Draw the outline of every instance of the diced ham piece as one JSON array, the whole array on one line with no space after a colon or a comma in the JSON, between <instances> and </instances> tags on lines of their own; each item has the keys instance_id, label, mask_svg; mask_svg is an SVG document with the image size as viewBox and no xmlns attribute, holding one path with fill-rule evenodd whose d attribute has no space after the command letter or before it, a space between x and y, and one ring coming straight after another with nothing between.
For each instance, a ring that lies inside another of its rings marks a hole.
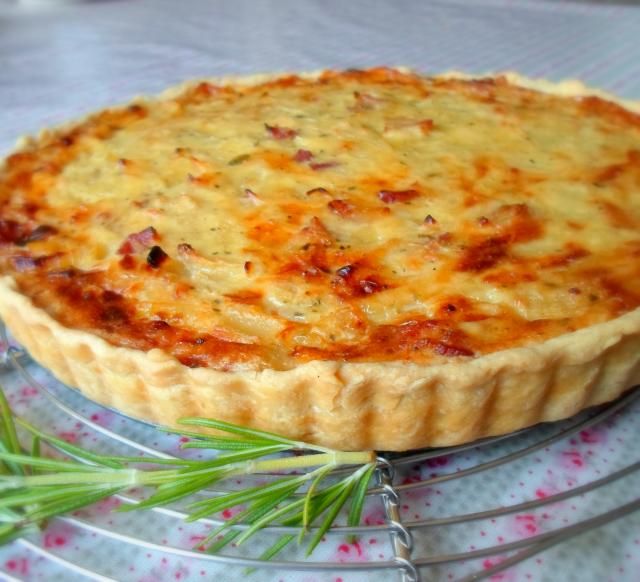
<instances>
[{"instance_id":1,"label":"diced ham piece","mask_svg":"<svg viewBox=\"0 0 640 582\"><path fill-rule=\"evenodd\" d=\"M296 153L293 159L297 162L301 163L306 162L312 159L313 158L313 154L311 151L303 149L299 149Z\"/></svg>"},{"instance_id":2,"label":"diced ham piece","mask_svg":"<svg viewBox=\"0 0 640 582\"><path fill-rule=\"evenodd\" d=\"M354 97L356 101L356 109L370 109L383 102L384 100L371 94L354 91Z\"/></svg>"},{"instance_id":3,"label":"diced ham piece","mask_svg":"<svg viewBox=\"0 0 640 582\"><path fill-rule=\"evenodd\" d=\"M328 204L329 209L334 213L340 216L344 217L348 217L352 216L355 210L355 206L351 203L345 200L339 199L334 199L336 200L331 200Z\"/></svg>"},{"instance_id":4,"label":"diced ham piece","mask_svg":"<svg viewBox=\"0 0 640 582\"><path fill-rule=\"evenodd\" d=\"M309 165L311 169L315 171L319 171L338 166L339 164L338 162L332 161L333 162L313 163Z\"/></svg>"},{"instance_id":5,"label":"diced ham piece","mask_svg":"<svg viewBox=\"0 0 640 582\"><path fill-rule=\"evenodd\" d=\"M383 203L390 204L400 202L405 203L419 196L420 192L412 188L407 190L399 191L386 190L382 190L378 192L378 197Z\"/></svg>"},{"instance_id":6,"label":"diced ham piece","mask_svg":"<svg viewBox=\"0 0 640 582\"><path fill-rule=\"evenodd\" d=\"M283 140L292 139L296 137L297 133L294 129L286 128L287 127L272 126L268 124L265 124L265 127L268 132L270 136L277 140Z\"/></svg>"},{"instance_id":7,"label":"diced ham piece","mask_svg":"<svg viewBox=\"0 0 640 582\"><path fill-rule=\"evenodd\" d=\"M255 192L248 188L245 188L244 192L245 192L246 197L256 206L262 205L264 203L263 202Z\"/></svg>"},{"instance_id":8,"label":"diced ham piece","mask_svg":"<svg viewBox=\"0 0 640 582\"><path fill-rule=\"evenodd\" d=\"M406 129L416 127L420 129L423 134L427 134L432 131L435 125L432 119L423 119L419 120L400 117L401 118L391 118L386 121L384 131L387 132Z\"/></svg>"},{"instance_id":9,"label":"diced ham piece","mask_svg":"<svg viewBox=\"0 0 640 582\"><path fill-rule=\"evenodd\" d=\"M159 241L159 236L156 230L151 226L139 232L130 234L121 245L118 250L118 254L130 254L135 253L153 246L153 243Z\"/></svg>"}]
</instances>

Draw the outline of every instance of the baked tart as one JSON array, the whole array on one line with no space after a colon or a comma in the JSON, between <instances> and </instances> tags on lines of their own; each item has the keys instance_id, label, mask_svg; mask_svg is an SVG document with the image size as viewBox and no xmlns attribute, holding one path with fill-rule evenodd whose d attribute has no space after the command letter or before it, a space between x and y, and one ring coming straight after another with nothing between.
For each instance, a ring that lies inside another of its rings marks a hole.
<instances>
[{"instance_id":1,"label":"baked tart","mask_svg":"<svg viewBox=\"0 0 640 582\"><path fill-rule=\"evenodd\" d=\"M430 78L402 69L379 69L210 80L188 83L153 99L140 99L22 141L0 171L0 316L37 361L90 398L139 418L170 426L184 416L204 416L255 427L339 449L401 450L455 444L569 416L586 407L613 399L640 380L640 108L572 82L552 84L505 74L475 79L453 74Z\"/></svg>"}]
</instances>

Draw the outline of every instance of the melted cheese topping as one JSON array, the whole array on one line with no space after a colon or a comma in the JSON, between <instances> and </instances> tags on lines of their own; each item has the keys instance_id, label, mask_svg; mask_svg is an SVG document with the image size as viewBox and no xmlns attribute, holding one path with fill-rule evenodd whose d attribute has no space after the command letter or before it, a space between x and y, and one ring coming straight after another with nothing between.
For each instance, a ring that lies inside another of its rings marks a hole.
<instances>
[{"instance_id":1,"label":"melted cheese topping","mask_svg":"<svg viewBox=\"0 0 640 582\"><path fill-rule=\"evenodd\" d=\"M290 77L252 86L214 86L203 82L175 97L100 113L70 129L42 138L8 159L0 179L0 266L15 277L23 292L65 325L91 331L118 345L164 349L188 365L230 369L290 368L309 359L428 361L471 356L537 342L614 317L640 306L640 116L598 98L559 97L515 86L502 79L464 80L432 79L385 69L325 74L317 79Z\"/></svg>"}]
</instances>

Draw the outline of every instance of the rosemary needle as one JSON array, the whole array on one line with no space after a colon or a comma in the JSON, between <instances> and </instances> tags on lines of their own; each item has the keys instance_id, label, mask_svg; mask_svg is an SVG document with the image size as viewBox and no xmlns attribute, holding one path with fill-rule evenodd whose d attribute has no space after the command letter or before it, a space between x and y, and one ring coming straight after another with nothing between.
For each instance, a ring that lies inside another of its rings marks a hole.
<instances>
[{"instance_id":1,"label":"rosemary needle","mask_svg":"<svg viewBox=\"0 0 640 582\"><path fill-rule=\"evenodd\" d=\"M314 524L318 526L307 548L307 555L312 552L328 529L334 524L343 507L349 503L347 524L353 526L359 523L369 482L376 466L375 452L342 452L289 439L280 435L210 419L190 418L180 421L185 426L216 430L216 435L172 429L168 431L195 439L183 444L183 448L211 449L224 452L211 460L165 459L103 455L66 442L44 432L21 419L15 418L0 386L0 544L6 543L39 527L46 520L90 505L100 500L133 487L145 486L150 492L145 499L134 505L119 507L119 511L142 510L170 504L198 493L205 494L208 487L222 480L242 475L262 473L282 473L281 477L269 483L206 497L188 505L187 521L194 521L234 507L245 507L237 515L212 532L204 542L206 551L219 551L234 539L239 544L272 523L300 526L300 536L285 534L261 555L261 559L270 560L296 538L301 542ZM68 456L64 459L49 457L42 454L43 442ZM17 426L32 438L30 449L21 445ZM338 478L332 474L340 466L352 466L354 471ZM249 526L244 532L229 529L241 521ZM312 469L300 474L294 472L301 469ZM291 456L282 455L294 451L298 454Z\"/></svg>"}]
</instances>

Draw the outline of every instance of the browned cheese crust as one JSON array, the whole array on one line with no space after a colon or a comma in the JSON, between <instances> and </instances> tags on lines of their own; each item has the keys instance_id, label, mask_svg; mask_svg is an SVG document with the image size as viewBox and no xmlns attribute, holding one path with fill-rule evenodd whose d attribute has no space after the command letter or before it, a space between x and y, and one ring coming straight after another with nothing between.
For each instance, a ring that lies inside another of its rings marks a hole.
<instances>
[{"instance_id":1,"label":"browned cheese crust","mask_svg":"<svg viewBox=\"0 0 640 582\"><path fill-rule=\"evenodd\" d=\"M457 443L569 415L586 406L614 398L638 380L640 278L640 118L637 108L570 83L553 86L508 75L475 79L454 76L426 77L398 69L369 70L192 83L159 98L105 111L28 141L5 161L0 180L0 315L36 358L63 380L98 400L138 417L169 425L185 415L203 415L256 426L338 448L395 450Z\"/></svg>"}]
</instances>

